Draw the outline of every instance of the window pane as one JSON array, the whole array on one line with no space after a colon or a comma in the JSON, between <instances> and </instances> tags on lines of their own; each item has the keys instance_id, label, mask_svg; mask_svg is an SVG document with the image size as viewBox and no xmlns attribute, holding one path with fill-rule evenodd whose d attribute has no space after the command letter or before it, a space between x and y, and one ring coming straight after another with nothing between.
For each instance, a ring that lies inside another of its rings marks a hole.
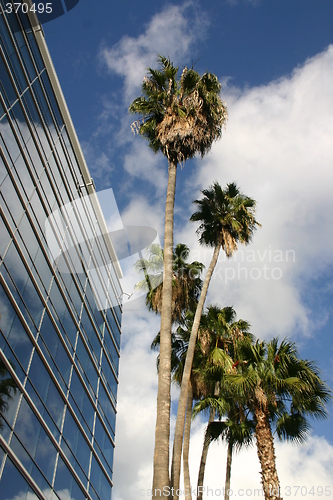
<instances>
[{"instance_id":1,"label":"window pane","mask_svg":"<svg viewBox=\"0 0 333 500\"><path fill-rule=\"evenodd\" d=\"M20 188L20 192L25 193L26 200L29 200L35 188L33 180L29 172L27 165L21 153L15 162L14 167L21 185Z\"/></svg>"},{"instance_id":2,"label":"window pane","mask_svg":"<svg viewBox=\"0 0 333 500\"><path fill-rule=\"evenodd\" d=\"M68 469L63 460L59 457L54 487L55 490L59 499L66 499L64 498L79 500L83 500L86 498Z\"/></svg>"},{"instance_id":3,"label":"window pane","mask_svg":"<svg viewBox=\"0 0 333 500\"><path fill-rule=\"evenodd\" d=\"M27 494L29 494L29 500L38 500L38 498L33 492L28 485L23 477L16 468L7 456L4 470L2 476L0 483L0 498L6 499L23 498L25 499Z\"/></svg>"},{"instance_id":4,"label":"window pane","mask_svg":"<svg viewBox=\"0 0 333 500\"><path fill-rule=\"evenodd\" d=\"M18 317L16 316L10 329L8 337L8 341L10 345L12 350L16 356L20 363L24 371L26 372L30 360L33 347L29 338L25 330Z\"/></svg>"},{"instance_id":5,"label":"window pane","mask_svg":"<svg viewBox=\"0 0 333 500\"><path fill-rule=\"evenodd\" d=\"M1 59L0 62L0 90L1 90L6 102L7 106L10 107L17 98L14 88L10 79L6 68ZM1 21L1 17L0 15L0 19Z\"/></svg>"},{"instance_id":6,"label":"window pane","mask_svg":"<svg viewBox=\"0 0 333 500\"><path fill-rule=\"evenodd\" d=\"M0 220L0 258L4 258L3 257L8 246L11 240L11 238L3 221L1 217Z\"/></svg>"},{"instance_id":7,"label":"window pane","mask_svg":"<svg viewBox=\"0 0 333 500\"><path fill-rule=\"evenodd\" d=\"M18 226L24 212L24 206L22 206L21 202L14 187L13 187L11 179L8 176L3 183L1 187L1 194L6 204L6 207L2 206L6 214L8 221L13 220L16 227Z\"/></svg>"}]
</instances>

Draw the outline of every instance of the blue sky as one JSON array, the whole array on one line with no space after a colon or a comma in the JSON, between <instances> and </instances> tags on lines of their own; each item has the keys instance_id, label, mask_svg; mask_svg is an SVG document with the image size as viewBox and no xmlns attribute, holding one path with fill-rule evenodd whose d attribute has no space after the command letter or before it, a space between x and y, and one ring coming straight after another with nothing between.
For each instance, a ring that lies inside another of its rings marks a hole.
<instances>
[{"instance_id":1,"label":"blue sky","mask_svg":"<svg viewBox=\"0 0 333 500\"><path fill-rule=\"evenodd\" d=\"M316 361L328 383L333 387L332 350L333 204L332 199L333 63L333 4L331 0L224 0L176 2L135 1L82 0L67 14L44 25L46 40L88 165L98 190L112 187L125 225L148 225L156 229L162 242L167 174L166 160L160 155L153 155L140 137L134 137L130 129L132 119L127 112L128 105L138 95L146 67L156 65L157 52L169 56L180 68L194 64L198 72L213 71L222 83L222 97L228 105L229 118L223 138L203 160L195 159L178 171L176 199L175 241L188 243L193 258L209 264L210 252L197 246L195 227L188 222L193 209L191 203L215 179L223 185L233 181L258 202L258 219L263 225L248 248L240 250L232 261L221 260L207 302L234 306L239 316L251 322L253 333L262 338L289 336L296 341L302 356ZM149 343L159 328L158 318L148 315L138 300L124 306L123 348L121 361L114 480L115 484L114 499L137 499L138 488L150 488L156 389L155 355L149 352ZM308 445L298 448L285 444L277 445L278 466L282 485L294 484L317 485L331 484L333 456L332 418L316 424ZM232 487L259 487L258 464L253 450L236 458ZM194 484L205 422L199 419L193 423L192 474ZM211 451L209 481L215 482L214 467L224 468L225 449L221 446ZM297 472L292 475L285 463L286 456ZM127 451L130 445L134 449L129 460ZM270 269L264 276L263 265ZM123 290L131 291L127 282ZM133 404L136 416L133 424Z\"/></svg>"}]
</instances>

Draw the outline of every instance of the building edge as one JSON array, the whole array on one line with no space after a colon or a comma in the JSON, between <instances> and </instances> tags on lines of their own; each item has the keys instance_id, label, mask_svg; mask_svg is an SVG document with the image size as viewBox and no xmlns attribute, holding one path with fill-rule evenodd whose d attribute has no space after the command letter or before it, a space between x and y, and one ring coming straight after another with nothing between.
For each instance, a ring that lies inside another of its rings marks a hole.
<instances>
[{"instance_id":1,"label":"building edge","mask_svg":"<svg viewBox=\"0 0 333 500\"><path fill-rule=\"evenodd\" d=\"M111 239L107 228L105 220L96 192L95 186L92 179L80 145L68 107L48 49L45 39L45 35L42 26L39 22L35 13L29 9L28 14L34 36L44 62L61 113L72 145L72 147L82 174L82 178L87 190L99 222L106 245L111 257L116 274L119 280L123 277L122 271ZM26 1L31 7L33 2L30 0Z\"/></svg>"}]
</instances>

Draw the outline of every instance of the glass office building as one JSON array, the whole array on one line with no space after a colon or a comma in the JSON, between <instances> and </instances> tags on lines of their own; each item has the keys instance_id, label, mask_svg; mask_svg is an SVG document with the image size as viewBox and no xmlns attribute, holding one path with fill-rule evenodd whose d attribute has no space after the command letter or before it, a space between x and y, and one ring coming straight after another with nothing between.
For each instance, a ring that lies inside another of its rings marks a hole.
<instances>
[{"instance_id":1,"label":"glass office building","mask_svg":"<svg viewBox=\"0 0 333 500\"><path fill-rule=\"evenodd\" d=\"M0 409L0 499L5 500L60 499L110 499L111 495L121 317L121 274L90 175L80 148L44 39L43 32L31 13L6 14L6 0L0 0L0 279L0 398L9 405ZM1 394L1 382L9 378L16 389L11 389L11 400Z\"/></svg>"}]
</instances>

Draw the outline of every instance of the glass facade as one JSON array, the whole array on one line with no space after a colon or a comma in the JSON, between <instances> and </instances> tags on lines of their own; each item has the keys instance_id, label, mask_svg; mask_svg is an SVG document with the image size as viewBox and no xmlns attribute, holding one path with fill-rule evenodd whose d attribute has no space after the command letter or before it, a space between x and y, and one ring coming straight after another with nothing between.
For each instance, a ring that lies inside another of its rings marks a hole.
<instances>
[{"instance_id":1,"label":"glass facade","mask_svg":"<svg viewBox=\"0 0 333 500\"><path fill-rule=\"evenodd\" d=\"M6 1L0 0L0 277L0 377L11 379L16 389L11 389L12 399L6 398L0 416L0 498L4 500L58 499L63 500L99 499L104 500L111 498L121 316L121 302L120 271L115 262L112 246L105 231L105 223L83 158L59 87L55 82L52 63L48 57L42 31L21 9L17 15L6 13ZM65 242L67 251L54 255L46 232L51 225L56 249L64 249L62 238Z\"/></svg>"}]
</instances>

